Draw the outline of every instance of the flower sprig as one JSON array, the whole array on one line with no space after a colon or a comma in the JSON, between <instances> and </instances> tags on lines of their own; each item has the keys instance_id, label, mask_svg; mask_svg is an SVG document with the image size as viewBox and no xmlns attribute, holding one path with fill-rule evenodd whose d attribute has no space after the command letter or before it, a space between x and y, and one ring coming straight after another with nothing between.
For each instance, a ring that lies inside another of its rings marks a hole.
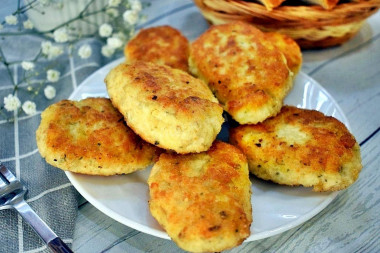
<instances>
[{"instance_id":1,"label":"flower sprig","mask_svg":"<svg viewBox=\"0 0 380 253\"><path fill-rule=\"evenodd\" d=\"M101 7L95 9L95 0L89 0L77 15L45 30L39 29L37 23L30 19L29 12L34 11L42 15L46 14L49 8L64 8L68 1L60 0L18 0L18 8L3 19L0 25L0 38L12 38L18 36L35 36L42 39L39 51L32 59L26 59L10 62L4 53L0 41L0 65L4 66L14 89L0 101L0 116L9 120L16 114L23 112L28 115L35 115L37 106L33 99L42 91L46 100L54 99L57 93L55 83L59 81L61 74L55 66L59 65L59 59L65 52L69 54L76 53L80 58L85 59L90 58L94 50L89 43L83 44L74 51L74 44L86 38L94 38L102 42L101 54L106 57L110 57L123 48L124 44L133 36L137 24L143 22L145 17L140 13L145 6L138 0L105 0ZM23 69L22 77L16 82L13 77L12 68L15 64ZM22 102L19 98L17 92L20 88L26 90L30 96ZM75 26L79 22L84 23L91 27L92 32L85 32ZM102 14L106 17L104 23L95 23L92 18Z\"/></svg>"}]
</instances>

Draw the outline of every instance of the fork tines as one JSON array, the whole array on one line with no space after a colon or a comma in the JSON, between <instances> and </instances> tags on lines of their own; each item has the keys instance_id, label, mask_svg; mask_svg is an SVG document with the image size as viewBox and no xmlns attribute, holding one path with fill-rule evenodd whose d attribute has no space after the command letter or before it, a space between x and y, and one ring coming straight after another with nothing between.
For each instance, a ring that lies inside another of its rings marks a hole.
<instances>
[{"instance_id":1,"label":"fork tines","mask_svg":"<svg viewBox=\"0 0 380 253\"><path fill-rule=\"evenodd\" d=\"M7 195L12 194L18 194L19 192L24 190L24 188L20 181L1 163L0 164L0 198L10 197Z\"/></svg>"},{"instance_id":2,"label":"fork tines","mask_svg":"<svg viewBox=\"0 0 380 253\"><path fill-rule=\"evenodd\" d=\"M17 178L3 165L0 161L0 175L4 177L8 182L11 182L17 180Z\"/></svg>"}]
</instances>

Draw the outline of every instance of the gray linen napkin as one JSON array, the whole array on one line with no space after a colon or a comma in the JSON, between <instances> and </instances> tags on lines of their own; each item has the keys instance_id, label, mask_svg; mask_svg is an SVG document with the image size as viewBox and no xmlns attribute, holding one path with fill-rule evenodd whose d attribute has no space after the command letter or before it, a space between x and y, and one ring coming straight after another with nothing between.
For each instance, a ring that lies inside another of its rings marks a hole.
<instances>
[{"instance_id":1,"label":"gray linen napkin","mask_svg":"<svg viewBox=\"0 0 380 253\"><path fill-rule=\"evenodd\" d=\"M38 152L35 139L35 133L40 123L41 113L48 105L67 98L80 83L93 72L103 65L121 55L116 55L111 59L105 59L100 53L101 43L93 39L79 41L70 52L66 52L55 60L58 64L52 67L62 73L58 82L49 84L56 88L57 94L54 99L49 100L44 96L43 87L34 98L27 89L28 83L22 83L17 91L17 95L22 103L29 99L37 103L37 114L29 116L22 112L13 122L9 122L3 118L0 118L0 160L28 187L27 201L36 212L64 242L71 246L78 205L78 194L65 175L64 172L47 164ZM14 210L1 210L0 215L0 252L49 252L44 243ZM8 62L32 59L40 49L43 39L33 36L16 36L0 41L0 46ZM0 63L0 96L1 100L13 91L12 82L4 65ZM77 53L77 49L85 43L89 44L92 48L92 55L86 59L81 59ZM19 63L9 68L16 83L23 78L24 72ZM41 70L40 76L36 76L36 81L46 79L46 71L42 68L51 66L52 61L46 60L41 63L36 64L36 68ZM7 115L13 116L13 112ZM4 101L0 101L1 106Z\"/></svg>"}]
</instances>

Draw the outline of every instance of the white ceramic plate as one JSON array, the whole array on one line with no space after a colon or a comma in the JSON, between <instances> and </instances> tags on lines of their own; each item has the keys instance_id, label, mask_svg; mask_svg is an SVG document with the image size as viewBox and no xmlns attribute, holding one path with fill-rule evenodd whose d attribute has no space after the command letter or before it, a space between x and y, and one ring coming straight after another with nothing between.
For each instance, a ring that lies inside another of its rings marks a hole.
<instances>
[{"instance_id":1,"label":"white ceramic plate","mask_svg":"<svg viewBox=\"0 0 380 253\"><path fill-rule=\"evenodd\" d=\"M150 172L150 167L145 170L127 175L107 177L89 176L66 172L69 179L82 196L98 209L115 220L139 231L159 237L169 239L167 235L151 215L148 208L148 187L146 182ZM252 241L272 236L290 229L307 221L322 210L336 197L337 193L313 193L310 188L281 186L251 178L252 184L252 190L253 222L251 228L251 236L245 241ZM315 81L304 73L299 73L296 79L294 87L285 100L285 104L295 105L303 108L314 109L335 117L341 121L348 127L348 121L338 105L328 92ZM69 99L78 100L88 97L106 97L107 93L103 80L111 68L121 63L125 59L120 59L101 68L86 79L71 95ZM222 135L228 132L224 128ZM227 136L222 136L223 140Z\"/></svg>"}]
</instances>

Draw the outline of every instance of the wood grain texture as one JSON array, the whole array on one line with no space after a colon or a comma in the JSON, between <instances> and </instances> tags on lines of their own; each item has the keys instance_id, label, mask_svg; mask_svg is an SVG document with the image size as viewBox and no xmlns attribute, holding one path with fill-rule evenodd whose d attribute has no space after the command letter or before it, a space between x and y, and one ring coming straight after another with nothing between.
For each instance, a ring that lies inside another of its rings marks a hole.
<instances>
[{"instance_id":1,"label":"wood grain texture","mask_svg":"<svg viewBox=\"0 0 380 253\"><path fill-rule=\"evenodd\" d=\"M304 60L303 71L309 74L328 90L342 108L349 120L353 133L359 142L367 141L361 146L362 159L364 167L357 182L346 190L341 192L335 200L316 216L302 225L278 235L268 238L244 244L227 252L369 252L380 252L380 213L380 175L379 171L380 157L380 131L376 132L380 126L380 12L369 19L357 36L347 43L340 47L322 50L312 50L303 52ZM136 231L113 220L99 211L90 204L86 203L80 206L76 226L73 247L75 252L182 252L172 241L158 238ZM191 40L205 28L203 21L199 21L200 15L197 9L192 7L182 7L189 5L192 1L179 1L174 5L170 5L171 0L159 1L167 6L165 10L166 16L159 12L154 14L147 12L152 21L148 25L174 24L177 28L186 30L191 29L196 31L186 34ZM191 25L191 17L196 17L201 25L197 28ZM151 8L159 8L158 1L153 4ZM172 11L178 8L178 12Z\"/></svg>"}]
</instances>

